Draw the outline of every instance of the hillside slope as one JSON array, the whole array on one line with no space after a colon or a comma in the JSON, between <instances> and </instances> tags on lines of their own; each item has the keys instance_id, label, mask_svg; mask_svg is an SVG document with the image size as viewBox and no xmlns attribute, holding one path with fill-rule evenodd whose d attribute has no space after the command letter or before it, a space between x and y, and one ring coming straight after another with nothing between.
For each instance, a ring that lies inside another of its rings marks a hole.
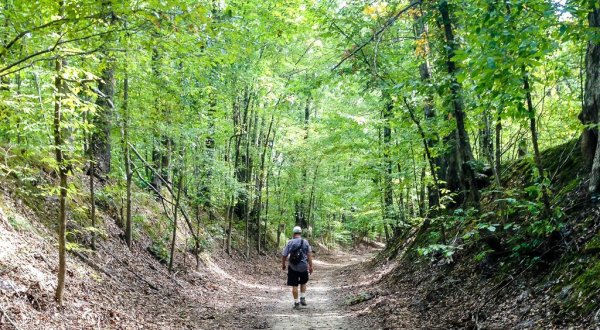
<instances>
[{"instance_id":1,"label":"hillside slope","mask_svg":"<svg viewBox=\"0 0 600 330\"><path fill-rule=\"evenodd\" d=\"M53 220L56 210L56 199L38 194L23 193L19 180L4 179L0 196L0 329L105 329L109 328L132 329L199 328L238 328L239 322L247 322L230 310L229 292L224 298L217 295L230 289L234 280L241 277L239 270L247 261L238 257L226 257L218 251L201 253L201 266L196 270L195 257L186 251L186 236L182 234L178 238L174 273L169 273L165 265L151 251L153 240L149 234L160 215L160 206L149 194L139 191L135 199L145 203L136 207L136 214L145 220L136 224L136 240L130 251L124 243L122 230L111 215L116 211L106 206L99 210L101 222L96 252L86 246L90 233L85 226L86 220L81 222L77 215L88 211L80 195L71 200L68 226L71 251L68 256L65 306L61 308L53 301L58 263L58 255ZM252 277L244 276L245 281L258 281L275 270L258 269ZM273 257L261 257L269 266L273 264ZM182 227L180 233L186 232Z\"/></svg>"},{"instance_id":2,"label":"hillside slope","mask_svg":"<svg viewBox=\"0 0 600 330\"><path fill-rule=\"evenodd\" d=\"M465 329L564 329L588 329L600 326L600 259L598 255L600 243L600 206L586 192L587 177L581 175L583 164L577 143L569 143L544 152L544 163L553 179L553 210L561 210L560 230L537 237L529 231L507 229L516 225L526 229L537 221L530 208L496 219L494 236L505 251L496 253L489 247L477 226L482 220L464 218L464 222L454 223L451 232L453 253L450 258L444 258L441 252L419 257L418 252L427 253L436 230L432 228L418 236L414 245L412 239L405 240L397 238L365 272L393 267L376 285L353 288L353 295L367 294L374 298L354 305L349 308L386 329L412 327L416 324L424 328ZM521 160L510 165L502 180L507 194L513 187L528 186L531 179L531 161ZM482 206L485 211L498 211L498 204L490 194ZM535 203L524 194L509 196L520 203ZM479 236L475 239L469 238L475 230Z\"/></svg>"}]
</instances>

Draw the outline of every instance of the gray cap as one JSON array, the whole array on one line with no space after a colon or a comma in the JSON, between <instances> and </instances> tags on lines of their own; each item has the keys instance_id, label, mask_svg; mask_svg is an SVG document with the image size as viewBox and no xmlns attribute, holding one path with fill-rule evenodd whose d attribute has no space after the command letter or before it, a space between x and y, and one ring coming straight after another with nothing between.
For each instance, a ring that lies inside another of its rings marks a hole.
<instances>
[{"instance_id":1,"label":"gray cap","mask_svg":"<svg viewBox=\"0 0 600 330\"><path fill-rule=\"evenodd\" d=\"M293 233L295 234L303 232L302 231L302 230L300 226L295 226L293 229Z\"/></svg>"}]
</instances>

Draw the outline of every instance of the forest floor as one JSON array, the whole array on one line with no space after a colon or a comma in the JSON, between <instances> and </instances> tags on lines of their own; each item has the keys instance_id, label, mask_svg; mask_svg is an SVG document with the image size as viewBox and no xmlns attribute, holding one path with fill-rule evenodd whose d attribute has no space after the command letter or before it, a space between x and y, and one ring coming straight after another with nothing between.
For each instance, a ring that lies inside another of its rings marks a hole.
<instances>
[{"instance_id":1,"label":"forest floor","mask_svg":"<svg viewBox=\"0 0 600 330\"><path fill-rule=\"evenodd\" d=\"M360 283L355 280L363 267L374 255L374 250L363 250L352 253L338 252L331 254L316 256L314 262L315 269L307 286L306 300L308 305L299 309L293 309L293 300L290 287L285 285L286 273L280 269L280 263L277 257L259 257L256 263L225 262L221 258L221 262L207 265L213 274L220 274L223 280L218 285L227 290L219 290L214 298L220 302L217 308L220 312L215 317L202 325L204 327L214 327L232 329L357 329L375 328L362 322L358 314L348 309L353 299L351 289L371 285L373 281L368 279ZM370 276L371 279L381 278L381 274L377 276ZM245 266L252 268L244 270Z\"/></svg>"},{"instance_id":2,"label":"forest floor","mask_svg":"<svg viewBox=\"0 0 600 330\"><path fill-rule=\"evenodd\" d=\"M177 263L173 274L147 251L147 238L139 237L132 249L128 249L119 237L120 229L111 219L104 219L107 235L106 239L99 240L97 251L83 250L68 253L68 268L64 307L57 306L53 301L56 279L57 259L55 234L36 220L37 214L19 199L6 193L0 195L0 329L257 329L353 329L376 328L365 323L368 319L347 308L355 298L352 291L367 286L382 276L371 273L357 282L358 275L377 251L372 249L315 255L315 270L308 285L307 300L308 306L295 311L289 287L285 286L286 273L281 270L278 252L246 259L237 252L231 257L221 252L218 246L212 253L201 254L200 266L197 270L192 255L180 251L176 257Z\"/></svg>"},{"instance_id":3,"label":"forest floor","mask_svg":"<svg viewBox=\"0 0 600 330\"><path fill-rule=\"evenodd\" d=\"M95 252L87 249L86 237L81 238L82 244L68 254L65 306L60 308L53 302L58 258L54 220L58 200L48 196L30 196L16 193L16 188L0 183L0 329L285 329L294 328L317 329L600 329L600 310L597 298L600 291L600 262L597 258L600 244L600 204L589 204L583 186L569 190L564 207L570 220L571 239L561 243L566 256L561 259L541 261L530 266L512 267L507 275L501 272L501 265L475 261L473 248L457 251L451 264L418 257L406 257L404 249L390 261L377 251L384 246L366 247L358 250L330 252L317 248L314 260L315 270L308 285L307 307L295 311L289 287L285 286L286 273L281 270L279 252L271 249L268 255L256 255L246 258L236 249L230 256L222 252L222 240L211 240L211 251L202 252L198 269L192 254L183 251L188 247L183 229L175 256L175 270L169 274L166 266L149 252L153 242L144 230L156 229L156 223L150 222L137 228L133 249L128 249L122 239L122 230L110 214L100 212L103 233ZM151 197L135 211L150 220L161 210ZM74 198L70 205L73 218L85 202ZM69 233L84 236L76 221L69 220ZM238 247L244 242L240 237L234 237Z\"/></svg>"},{"instance_id":4,"label":"forest floor","mask_svg":"<svg viewBox=\"0 0 600 330\"><path fill-rule=\"evenodd\" d=\"M121 238L122 231L110 214L100 213L104 234L97 241L97 248L94 252L83 245L75 247L67 255L67 273L64 306L58 306L53 300L58 262L56 235L52 224L57 204L56 198L46 197L24 198L8 185L0 190L0 329L271 329L286 329L292 327L311 329L354 329L375 328L348 307L356 300L354 290L360 301L362 287L367 287L382 275L375 276L365 265L378 252L372 247L354 251L323 253L325 248L315 255L315 269L308 286L307 298L308 306L299 310L292 309L293 303L289 287L285 286L286 274L280 267L279 251L271 250L270 255L255 255L247 260L236 250L231 257L222 252L220 242L215 241L211 252L202 253L197 270L193 255L177 249L174 272L169 273L164 265L148 251L152 241L141 232L136 237L134 245L129 250ZM81 231L75 222L69 220L69 231L75 234ZM137 210L152 215L152 207ZM358 283L359 273L368 270L367 274ZM76 209L81 201L74 200L71 208Z\"/></svg>"}]
</instances>

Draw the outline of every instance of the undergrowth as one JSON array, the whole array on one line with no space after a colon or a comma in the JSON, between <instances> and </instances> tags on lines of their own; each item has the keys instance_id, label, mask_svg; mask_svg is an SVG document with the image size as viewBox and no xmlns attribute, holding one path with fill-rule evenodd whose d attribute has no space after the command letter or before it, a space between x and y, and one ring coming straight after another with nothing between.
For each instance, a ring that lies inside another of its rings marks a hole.
<instances>
[{"instance_id":1,"label":"undergrowth","mask_svg":"<svg viewBox=\"0 0 600 330\"><path fill-rule=\"evenodd\" d=\"M586 197L581 187L585 183L581 174L583 164L578 144L573 141L543 152L544 165L550 179L540 183L538 174L531 159L522 159L508 165L502 179L502 188L492 185L484 191L480 211L473 208L458 208L430 220L429 227L415 238L414 250L406 252L409 259L425 258L437 264L450 264L458 262L471 263L476 266L473 270L499 283L509 281L515 276L538 276L545 273L549 278L542 280L553 285L565 311L582 315L596 312L600 293L600 259L596 256L600 248L600 234L596 234L583 247L583 255L573 252L573 243L585 233L598 230L593 216L585 216L594 208L585 207ZM542 189L550 189L552 208L546 213L541 198ZM388 256L404 242L393 240L387 250Z\"/></svg>"}]
</instances>

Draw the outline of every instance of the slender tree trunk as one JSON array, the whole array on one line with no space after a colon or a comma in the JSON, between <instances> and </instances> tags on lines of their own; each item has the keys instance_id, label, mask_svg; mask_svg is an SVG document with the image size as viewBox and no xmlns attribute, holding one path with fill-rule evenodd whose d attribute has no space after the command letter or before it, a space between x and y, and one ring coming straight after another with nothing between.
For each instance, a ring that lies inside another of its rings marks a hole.
<instances>
[{"instance_id":1,"label":"slender tree trunk","mask_svg":"<svg viewBox=\"0 0 600 330\"><path fill-rule=\"evenodd\" d=\"M123 121L121 127L121 133L123 158L125 170L126 182L125 218L125 239L128 247L131 249L132 243L132 215L131 208L132 204L131 197L132 175L130 149L128 144L129 142L129 123L130 119L129 108L129 85L128 74L126 70L123 85Z\"/></svg>"},{"instance_id":2,"label":"slender tree trunk","mask_svg":"<svg viewBox=\"0 0 600 330\"><path fill-rule=\"evenodd\" d=\"M305 196L307 184L307 168L305 165L302 169L302 176L301 191L299 199L295 202L296 214L296 225L297 225L303 228L307 228L307 215L306 206L307 204ZM309 137L310 125L311 105L312 99L311 95L308 95L306 101L304 112L304 140L307 141Z\"/></svg>"},{"instance_id":3,"label":"slender tree trunk","mask_svg":"<svg viewBox=\"0 0 600 330\"><path fill-rule=\"evenodd\" d=\"M231 256L231 243L232 235L233 219L234 207L233 207L235 200L234 196L232 195L230 204L228 209L227 216L228 220L227 239L227 244L226 253Z\"/></svg>"},{"instance_id":4,"label":"slender tree trunk","mask_svg":"<svg viewBox=\"0 0 600 330\"><path fill-rule=\"evenodd\" d=\"M440 189L440 184L438 180L437 171L435 161L436 159L432 157L430 147L424 130L420 122L415 115L414 111L408 102L406 98L404 98L404 102L409 113L413 121L417 127L419 133L424 147L426 157L428 161L429 167L434 183L434 187L433 187L435 195L434 199L429 199L436 202L436 206L440 207L440 200L441 196Z\"/></svg>"},{"instance_id":5,"label":"slender tree trunk","mask_svg":"<svg viewBox=\"0 0 600 330\"><path fill-rule=\"evenodd\" d=\"M490 119L489 110L485 109L481 115L483 120L483 127L479 130L480 136L480 144L479 146L480 152L479 159L486 159L492 168L493 167L494 161L493 156L494 158L492 131L490 123Z\"/></svg>"},{"instance_id":6,"label":"slender tree trunk","mask_svg":"<svg viewBox=\"0 0 600 330\"><path fill-rule=\"evenodd\" d=\"M385 96L386 102L382 115L384 123L383 132L383 165L384 169L383 182L383 202L384 204L386 224L397 222L397 217L394 211L392 175L393 171L392 172L393 167L391 157L391 122L393 115L393 107L392 102L389 96Z\"/></svg>"},{"instance_id":7,"label":"slender tree trunk","mask_svg":"<svg viewBox=\"0 0 600 330\"><path fill-rule=\"evenodd\" d=\"M381 176L380 181L381 188L380 189L380 200L382 216L384 233L386 241L387 243L390 239L390 233L389 235L387 224L388 218L386 213L387 209L386 210L385 194L383 186L384 184L384 180L383 176Z\"/></svg>"},{"instance_id":8,"label":"slender tree trunk","mask_svg":"<svg viewBox=\"0 0 600 330\"><path fill-rule=\"evenodd\" d=\"M90 173L89 178L90 200L91 206L90 211L91 225L94 229L91 234L91 246L92 250L96 250L96 236L95 232L96 226L96 218L95 195L94 175L95 169L95 163L93 155L94 155L94 145L90 140L89 149L90 156L89 163L89 169Z\"/></svg>"},{"instance_id":9,"label":"slender tree trunk","mask_svg":"<svg viewBox=\"0 0 600 330\"><path fill-rule=\"evenodd\" d=\"M420 199L420 203L419 207L420 213L420 217L425 217L426 215L426 204L425 206L426 200L425 183L426 171L426 167L422 165L421 169L420 180L419 179L420 185L419 184L420 189L419 191Z\"/></svg>"},{"instance_id":10,"label":"slender tree trunk","mask_svg":"<svg viewBox=\"0 0 600 330\"><path fill-rule=\"evenodd\" d=\"M262 245L266 250L267 242L267 232L269 220L269 200L270 196L269 191L270 193L269 184L269 179L271 175L267 172L266 179L266 184L265 182L266 190L265 211L264 221L263 234L263 241Z\"/></svg>"},{"instance_id":11,"label":"slender tree trunk","mask_svg":"<svg viewBox=\"0 0 600 330\"><path fill-rule=\"evenodd\" d=\"M597 124L600 113L600 88L597 87L600 85L600 42L598 42L598 30L600 27L600 9L597 5L597 1L589 1L590 10L588 17L589 27L595 29L595 38L591 38L588 43L586 55L586 78L584 96L584 105L579 117L584 124ZM583 133L582 138L582 149L584 156L592 166L589 188L589 192L596 193L600 191L600 143L598 143L598 128L586 128Z\"/></svg>"},{"instance_id":12,"label":"slender tree trunk","mask_svg":"<svg viewBox=\"0 0 600 330\"><path fill-rule=\"evenodd\" d=\"M246 209L245 220L246 218L245 225L245 257L248 258L250 253L250 243L249 239L250 235L250 207L247 203L246 205ZM248 190L249 197L248 195L248 200L252 200L252 190Z\"/></svg>"},{"instance_id":13,"label":"slender tree trunk","mask_svg":"<svg viewBox=\"0 0 600 330\"><path fill-rule=\"evenodd\" d=\"M501 114L502 110L500 109L498 112L497 119L495 127L495 153L494 162L495 160L494 169L494 174L496 179L497 187L501 189L501 168L502 146L502 123Z\"/></svg>"},{"instance_id":14,"label":"slender tree trunk","mask_svg":"<svg viewBox=\"0 0 600 330\"><path fill-rule=\"evenodd\" d=\"M260 254L261 248L260 218L262 207L262 191L266 180L268 175L265 170L266 164L266 155L269 148L269 143L273 126L274 120L274 116L271 116L270 122L267 129L266 137L260 139L259 145L262 143L263 148L260 160L260 166L257 175L256 180L257 178L256 190L257 196L255 200L254 207L253 206L256 219L257 229L257 248ZM266 231L262 234L266 235ZM267 188L268 190L268 183Z\"/></svg>"},{"instance_id":15,"label":"slender tree trunk","mask_svg":"<svg viewBox=\"0 0 600 330\"><path fill-rule=\"evenodd\" d=\"M548 187L546 187L545 173L538 144L538 137L536 123L536 116L532 101L531 90L529 79L529 74L524 66L521 67L522 71L524 88L526 95L526 100L530 124L530 128L535 161L539 176L539 178L542 188L542 201L544 205L544 210L547 216L550 212L550 202L548 194Z\"/></svg>"},{"instance_id":16,"label":"slender tree trunk","mask_svg":"<svg viewBox=\"0 0 600 330\"><path fill-rule=\"evenodd\" d=\"M311 216L313 213L313 208L315 192L317 179L318 177L319 164L317 163L315 167L313 177L310 194L309 197L309 201L307 219L307 229L311 229L310 228L312 224L311 220ZM310 231L307 232L310 233Z\"/></svg>"},{"instance_id":17,"label":"slender tree trunk","mask_svg":"<svg viewBox=\"0 0 600 330\"><path fill-rule=\"evenodd\" d=\"M413 184L415 192L415 195L417 199L417 208L419 216L422 217L423 215L423 208L421 196L419 192L418 184L419 180L417 173L416 156L414 152L414 148L412 142L410 144L413 169Z\"/></svg>"},{"instance_id":18,"label":"slender tree trunk","mask_svg":"<svg viewBox=\"0 0 600 330\"><path fill-rule=\"evenodd\" d=\"M202 195L204 202L204 207L207 211L209 216L209 221L213 221L214 217L211 200L211 186L212 174L214 163L214 155L215 141L214 136L215 132L215 128L214 124L217 105L217 101L215 92L211 90L209 97L208 122L208 135L205 141L206 152L205 181L202 190Z\"/></svg>"},{"instance_id":19,"label":"slender tree trunk","mask_svg":"<svg viewBox=\"0 0 600 330\"><path fill-rule=\"evenodd\" d=\"M56 161L58 165L59 185L59 201L58 224L58 248L59 252L58 281L57 287L55 293L55 299L59 305L63 305L63 297L65 285L66 265L66 217L67 185L68 166L66 158L64 154L64 141L62 123L62 101L65 91L64 83L61 76L65 62L59 55L55 61L55 67L56 73L54 85L55 89L55 102L53 124L54 145ZM64 13L64 2L60 1L61 15Z\"/></svg>"},{"instance_id":20,"label":"slender tree trunk","mask_svg":"<svg viewBox=\"0 0 600 330\"><path fill-rule=\"evenodd\" d=\"M406 222L407 220L407 214L405 206L404 199L403 186L399 184L398 187L397 201L398 207L398 217L402 222ZM397 173L400 175L402 169L400 161L398 161L396 165L397 167Z\"/></svg>"},{"instance_id":21,"label":"slender tree trunk","mask_svg":"<svg viewBox=\"0 0 600 330\"><path fill-rule=\"evenodd\" d=\"M249 158L249 145L251 137L250 135L251 125L250 120L251 114L249 114L252 101L252 94L246 87L243 97L243 114L240 110L234 113L234 125L237 127L237 131L242 131L247 134L241 134L236 138L235 159L235 164L234 168L236 177L239 182L247 185L250 181L251 175L249 168L251 161ZM249 200L247 194L240 194L235 205L235 213L238 219L246 219ZM242 152L244 145L246 149L246 153Z\"/></svg>"},{"instance_id":22,"label":"slender tree trunk","mask_svg":"<svg viewBox=\"0 0 600 330\"><path fill-rule=\"evenodd\" d=\"M195 255L196 267L195 265L196 270L200 270L200 239L199 241L200 233L201 222L200 211L200 205L196 205L195 209L196 211L196 229L195 250Z\"/></svg>"},{"instance_id":23,"label":"slender tree trunk","mask_svg":"<svg viewBox=\"0 0 600 330\"><path fill-rule=\"evenodd\" d=\"M183 168L179 176L177 187L177 193L176 193L174 209L173 214L173 226L172 239L170 251L170 256L168 268L169 272L173 272L173 265L175 249L176 237L178 222L178 217L180 202L181 192L183 188Z\"/></svg>"}]
</instances>

